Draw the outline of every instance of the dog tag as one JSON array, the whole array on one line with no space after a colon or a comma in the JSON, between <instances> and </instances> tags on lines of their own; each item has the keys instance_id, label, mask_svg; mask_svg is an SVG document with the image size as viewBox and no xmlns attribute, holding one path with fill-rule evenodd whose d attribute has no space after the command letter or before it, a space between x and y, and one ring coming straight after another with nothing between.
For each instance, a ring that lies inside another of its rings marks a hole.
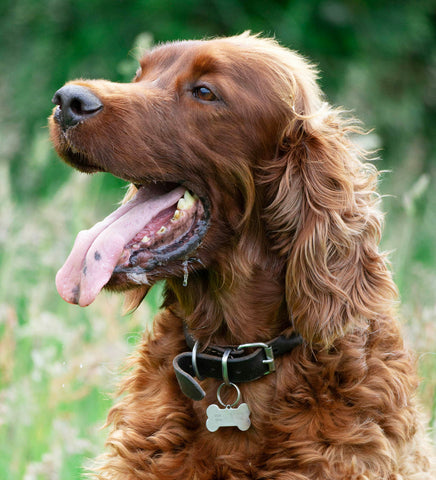
<instances>
[{"instance_id":1,"label":"dog tag","mask_svg":"<svg viewBox=\"0 0 436 480\"><path fill-rule=\"evenodd\" d=\"M249 417L250 415L250 411L246 403L241 403L237 408L233 408L229 405L224 408L220 408L217 404L213 404L208 407L206 412L208 417L206 424L207 429L211 432L214 432L221 427L229 427L236 426L242 431L248 430L251 424Z\"/></svg>"},{"instance_id":2,"label":"dog tag","mask_svg":"<svg viewBox=\"0 0 436 480\"><path fill-rule=\"evenodd\" d=\"M249 417L251 413L247 404L242 402L238 407L233 408L240 400L240 392L238 387L232 383L226 384L224 383L218 388L217 395L218 402L225 408L221 408L215 404L209 405L206 411L207 415L206 427L210 432L214 432L221 427L231 427L236 426L242 431L248 430L251 424L251 422ZM237 392L237 399L232 405L226 405L222 402L220 394L221 389L224 385L233 386Z\"/></svg>"}]
</instances>

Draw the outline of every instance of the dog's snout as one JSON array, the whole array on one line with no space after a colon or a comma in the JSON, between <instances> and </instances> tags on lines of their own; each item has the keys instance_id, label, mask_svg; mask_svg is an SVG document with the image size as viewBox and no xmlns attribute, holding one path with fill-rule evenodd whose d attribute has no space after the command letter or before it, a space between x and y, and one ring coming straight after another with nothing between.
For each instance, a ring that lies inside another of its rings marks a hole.
<instances>
[{"instance_id":1,"label":"dog's snout","mask_svg":"<svg viewBox=\"0 0 436 480\"><path fill-rule=\"evenodd\" d=\"M55 112L55 117L64 130L86 120L90 117L95 115L102 110L103 105L99 98L91 92L88 88L78 85L65 85L54 94L52 101L58 107Z\"/></svg>"}]
</instances>

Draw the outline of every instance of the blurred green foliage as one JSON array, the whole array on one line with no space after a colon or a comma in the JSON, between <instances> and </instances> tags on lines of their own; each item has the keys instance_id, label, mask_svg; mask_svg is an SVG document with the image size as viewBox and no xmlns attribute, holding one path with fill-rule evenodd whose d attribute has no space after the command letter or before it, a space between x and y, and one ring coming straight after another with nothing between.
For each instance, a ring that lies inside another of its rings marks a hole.
<instances>
[{"instance_id":1,"label":"blurred green foliage","mask_svg":"<svg viewBox=\"0 0 436 480\"><path fill-rule=\"evenodd\" d=\"M53 93L69 79L84 77L129 81L138 66L135 57L137 44L241 33L247 29L275 37L284 45L301 52L319 66L322 86L330 102L352 110L373 133L365 137L369 148L380 148L379 168L393 171L383 175L382 190L394 195L385 198L383 208L389 212L383 247L393 250L391 257L403 302L400 312L411 344L418 352L423 380L419 394L430 415L430 426L436 423L436 305L434 294L436 287L436 191L434 187L436 168L436 9L435 0L402 1L370 0L209 0L0 0L0 480L53 480L79 477L83 463L102 449L103 436L98 430L110 405L109 392L113 391L119 364L140 338L140 334L159 302L159 290L132 316L121 318L120 297L101 294L90 309L78 309L63 302L54 289L54 274L66 257L77 232L109 213L122 195L121 182L109 175L86 176L74 172L57 159L49 143L46 118L51 114Z\"/></svg>"}]
</instances>

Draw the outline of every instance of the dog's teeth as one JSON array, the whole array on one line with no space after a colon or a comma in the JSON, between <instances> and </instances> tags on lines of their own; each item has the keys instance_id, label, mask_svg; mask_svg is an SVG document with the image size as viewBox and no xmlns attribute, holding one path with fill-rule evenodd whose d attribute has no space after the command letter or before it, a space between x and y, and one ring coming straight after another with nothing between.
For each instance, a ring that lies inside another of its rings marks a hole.
<instances>
[{"instance_id":1,"label":"dog's teeth","mask_svg":"<svg viewBox=\"0 0 436 480\"><path fill-rule=\"evenodd\" d=\"M190 193L188 190L186 190L183 197L178 201L177 208L180 210L186 210L190 208L191 208L195 201L195 199Z\"/></svg>"},{"instance_id":2,"label":"dog's teeth","mask_svg":"<svg viewBox=\"0 0 436 480\"><path fill-rule=\"evenodd\" d=\"M142 238L141 243L148 243L150 241L150 237L146 235Z\"/></svg>"},{"instance_id":3,"label":"dog's teeth","mask_svg":"<svg viewBox=\"0 0 436 480\"><path fill-rule=\"evenodd\" d=\"M188 204L193 204L195 201L195 197L191 195L191 193L187 190L186 190L183 197Z\"/></svg>"},{"instance_id":4,"label":"dog's teeth","mask_svg":"<svg viewBox=\"0 0 436 480\"><path fill-rule=\"evenodd\" d=\"M163 226L158 230L157 234L161 235L165 233L167 229L165 229L167 228Z\"/></svg>"},{"instance_id":5,"label":"dog's teeth","mask_svg":"<svg viewBox=\"0 0 436 480\"><path fill-rule=\"evenodd\" d=\"M173 218L171 220L172 222L176 222L176 221L180 220L180 218L184 216L185 213L182 211L177 209L174 213Z\"/></svg>"}]
</instances>

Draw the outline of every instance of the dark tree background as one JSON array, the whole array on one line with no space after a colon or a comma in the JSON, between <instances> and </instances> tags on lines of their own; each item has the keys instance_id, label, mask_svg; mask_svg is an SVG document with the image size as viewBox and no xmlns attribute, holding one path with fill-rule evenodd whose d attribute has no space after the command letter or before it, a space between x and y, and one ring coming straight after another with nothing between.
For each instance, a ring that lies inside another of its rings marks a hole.
<instances>
[{"instance_id":1,"label":"dark tree background","mask_svg":"<svg viewBox=\"0 0 436 480\"><path fill-rule=\"evenodd\" d=\"M102 77L117 81L128 81L131 72L123 68L138 35L143 32L151 33L154 42L240 33L247 29L277 38L282 44L299 51L317 63L322 73L322 85L330 101L352 109L368 128L375 128L383 151L384 166L391 168L404 161L414 161L417 175L435 163L436 139L434 132L436 96L436 4L434 0L405 1L367 0L268 0L213 0L206 2L199 0L39 0L4 1L0 5L0 132L1 136L0 159L10 164L16 195L24 199L50 191L69 174L57 163L40 161L30 176L28 172L35 141L45 124L51 108L50 100L54 91L68 79L79 77Z\"/></svg>"}]
</instances>

